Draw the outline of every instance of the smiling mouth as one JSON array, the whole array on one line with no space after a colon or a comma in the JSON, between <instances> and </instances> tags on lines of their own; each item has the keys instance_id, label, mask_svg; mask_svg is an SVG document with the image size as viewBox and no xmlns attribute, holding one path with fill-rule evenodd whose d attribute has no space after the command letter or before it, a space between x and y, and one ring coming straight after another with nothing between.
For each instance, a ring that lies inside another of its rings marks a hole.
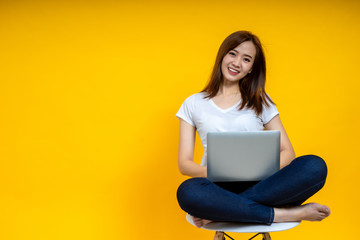
<instances>
[{"instance_id":1,"label":"smiling mouth","mask_svg":"<svg viewBox=\"0 0 360 240\"><path fill-rule=\"evenodd\" d=\"M240 72L232 68L228 67L229 72L233 74L237 74L240 73Z\"/></svg>"}]
</instances>

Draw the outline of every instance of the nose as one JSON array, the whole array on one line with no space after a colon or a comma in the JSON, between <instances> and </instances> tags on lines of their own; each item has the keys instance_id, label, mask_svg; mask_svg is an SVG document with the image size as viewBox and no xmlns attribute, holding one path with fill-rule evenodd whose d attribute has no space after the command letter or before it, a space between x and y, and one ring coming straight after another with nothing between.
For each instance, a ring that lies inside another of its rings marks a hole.
<instances>
[{"instance_id":1,"label":"nose","mask_svg":"<svg viewBox=\"0 0 360 240\"><path fill-rule=\"evenodd\" d=\"M233 61L233 65L236 67L240 67L241 62L241 58L239 57L235 58Z\"/></svg>"}]
</instances>

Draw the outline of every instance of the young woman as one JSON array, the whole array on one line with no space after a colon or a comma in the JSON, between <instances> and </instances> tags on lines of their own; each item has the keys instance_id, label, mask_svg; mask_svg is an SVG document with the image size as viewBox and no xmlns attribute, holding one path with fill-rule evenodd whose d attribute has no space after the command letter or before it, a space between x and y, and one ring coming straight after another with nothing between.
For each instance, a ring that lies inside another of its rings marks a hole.
<instances>
[{"instance_id":1,"label":"young woman","mask_svg":"<svg viewBox=\"0 0 360 240\"><path fill-rule=\"evenodd\" d=\"M266 68L263 50L259 39L251 33L246 31L238 31L227 37L220 47L209 83L202 92L190 96L184 102L176 115L180 120L180 132L178 165L182 174L192 177L181 184L178 189L177 196L180 207L194 217L194 224L200 227L212 221L252 222L270 224L274 222L299 221L301 220L320 221L330 215L330 210L327 206L316 203L312 203L301 205L304 201L321 189L326 181L327 169L325 162L319 157L312 155L303 156L296 158L293 148L281 121L276 107L265 91L265 84ZM257 183L236 182L228 183L214 183L206 179L207 170L206 165L206 137L208 132L262 131L260 130L279 130L281 134L280 171L269 177ZM196 130L201 139L205 152L200 166L193 161Z\"/></svg>"}]
</instances>

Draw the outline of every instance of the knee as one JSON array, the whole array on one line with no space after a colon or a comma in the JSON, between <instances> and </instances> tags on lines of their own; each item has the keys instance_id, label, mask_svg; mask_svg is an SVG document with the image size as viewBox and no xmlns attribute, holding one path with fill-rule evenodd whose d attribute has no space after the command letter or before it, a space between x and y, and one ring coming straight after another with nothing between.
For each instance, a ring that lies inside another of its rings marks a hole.
<instances>
[{"instance_id":1,"label":"knee","mask_svg":"<svg viewBox=\"0 0 360 240\"><path fill-rule=\"evenodd\" d=\"M199 200L200 195L198 194L200 189L202 185L204 185L208 184L209 180L205 178L192 178L185 181L178 187L177 194L177 199L179 204L182 209L186 211L187 208L192 205Z\"/></svg>"},{"instance_id":2,"label":"knee","mask_svg":"<svg viewBox=\"0 0 360 240\"><path fill-rule=\"evenodd\" d=\"M298 158L298 159L305 169L304 170L308 172L309 175L318 177L324 180L326 179L327 173L327 166L325 162L321 157L314 155L306 155L304 156Z\"/></svg>"}]
</instances>

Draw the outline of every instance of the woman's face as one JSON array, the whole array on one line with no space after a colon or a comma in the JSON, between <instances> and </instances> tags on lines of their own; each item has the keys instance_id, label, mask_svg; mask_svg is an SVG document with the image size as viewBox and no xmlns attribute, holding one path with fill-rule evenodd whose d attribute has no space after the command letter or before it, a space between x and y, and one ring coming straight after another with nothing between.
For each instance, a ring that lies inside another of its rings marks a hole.
<instances>
[{"instance_id":1,"label":"woman's face","mask_svg":"<svg viewBox=\"0 0 360 240\"><path fill-rule=\"evenodd\" d=\"M250 41L245 41L233 49L228 52L224 57L221 64L221 69L223 76L223 81L239 81L249 73L250 73L255 59L256 53L256 49L254 44Z\"/></svg>"}]
</instances>

